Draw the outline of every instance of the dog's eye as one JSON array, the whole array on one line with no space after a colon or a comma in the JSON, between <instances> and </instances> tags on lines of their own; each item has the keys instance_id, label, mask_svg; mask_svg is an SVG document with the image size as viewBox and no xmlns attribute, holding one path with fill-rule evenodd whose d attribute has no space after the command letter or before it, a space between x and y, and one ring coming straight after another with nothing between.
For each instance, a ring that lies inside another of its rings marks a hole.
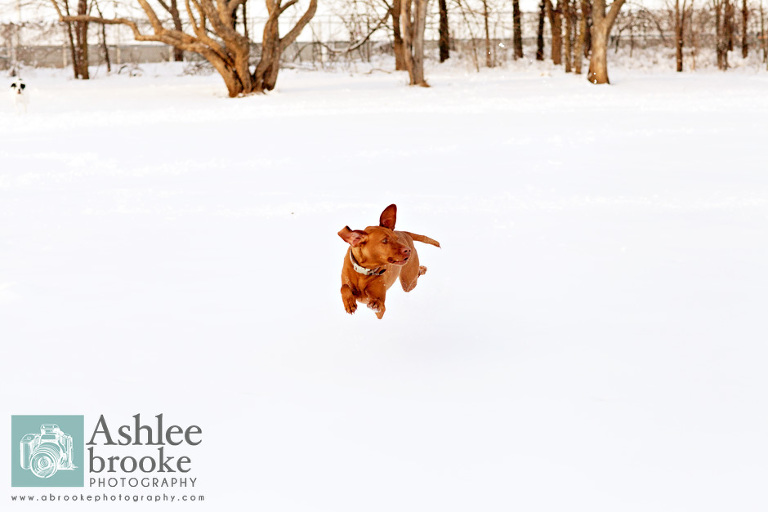
<instances>
[{"instance_id":1,"label":"dog's eye","mask_svg":"<svg viewBox=\"0 0 768 512\"><path fill-rule=\"evenodd\" d=\"M388 242L388 238L387 240L386 238L382 240L382 244L387 244Z\"/></svg>"}]
</instances>

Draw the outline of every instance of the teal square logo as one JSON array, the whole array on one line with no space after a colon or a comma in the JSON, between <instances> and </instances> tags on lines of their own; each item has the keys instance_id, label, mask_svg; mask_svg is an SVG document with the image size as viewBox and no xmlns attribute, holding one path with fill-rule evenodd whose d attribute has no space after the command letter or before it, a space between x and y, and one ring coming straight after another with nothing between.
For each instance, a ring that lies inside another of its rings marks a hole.
<instances>
[{"instance_id":1,"label":"teal square logo","mask_svg":"<svg viewBox=\"0 0 768 512\"><path fill-rule=\"evenodd\" d=\"M11 467L12 487L84 487L84 416L64 415L35 415L21 416L13 415L11 419Z\"/></svg>"}]
</instances>

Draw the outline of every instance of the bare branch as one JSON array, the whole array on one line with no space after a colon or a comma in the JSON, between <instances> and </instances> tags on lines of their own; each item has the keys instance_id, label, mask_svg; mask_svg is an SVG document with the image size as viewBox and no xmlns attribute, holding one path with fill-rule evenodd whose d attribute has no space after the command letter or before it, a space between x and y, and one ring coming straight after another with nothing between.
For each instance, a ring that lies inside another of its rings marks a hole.
<instances>
[{"instance_id":1,"label":"bare branch","mask_svg":"<svg viewBox=\"0 0 768 512\"><path fill-rule=\"evenodd\" d=\"M223 0L218 9L214 7L213 0L201 0L200 4L211 24L215 33L220 37L226 41L230 41L236 44L247 44L242 35L232 28L232 21L231 12L226 9L226 4Z\"/></svg>"},{"instance_id":2,"label":"bare branch","mask_svg":"<svg viewBox=\"0 0 768 512\"><path fill-rule=\"evenodd\" d=\"M160 4L162 8L170 13L171 12L171 8L167 3L162 0L157 0L159 4Z\"/></svg>"},{"instance_id":3,"label":"bare branch","mask_svg":"<svg viewBox=\"0 0 768 512\"><path fill-rule=\"evenodd\" d=\"M137 0L147 16L156 34L158 34L165 30L159 18L152 7L150 5L147 0Z\"/></svg>"},{"instance_id":4,"label":"bare branch","mask_svg":"<svg viewBox=\"0 0 768 512\"><path fill-rule=\"evenodd\" d=\"M385 22L389 17L391 13L387 12L384 17L379 20L379 21L374 27L364 38L357 42L350 45L346 49L339 50L332 48L328 45L322 42L319 43L330 52L335 54L339 54L348 53L357 49L367 42L370 38Z\"/></svg>"},{"instance_id":5,"label":"bare branch","mask_svg":"<svg viewBox=\"0 0 768 512\"><path fill-rule=\"evenodd\" d=\"M240 5L245 4L247 0L230 0L228 4L228 8L230 12L234 12Z\"/></svg>"},{"instance_id":6,"label":"bare branch","mask_svg":"<svg viewBox=\"0 0 768 512\"><path fill-rule=\"evenodd\" d=\"M606 16L609 26L613 24L621 8L625 1L626 0L614 0L610 6L609 12Z\"/></svg>"},{"instance_id":7,"label":"bare branch","mask_svg":"<svg viewBox=\"0 0 768 512\"><path fill-rule=\"evenodd\" d=\"M298 0L291 0L285 5L280 7L279 9L279 13L281 14L290 7L298 3Z\"/></svg>"},{"instance_id":8,"label":"bare branch","mask_svg":"<svg viewBox=\"0 0 768 512\"><path fill-rule=\"evenodd\" d=\"M137 40L148 41L150 40L159 41L159 39L146 39L151 36L141 34L136 23L130 19L120 18L109 19L84 15L78 15L72 16L60 15L60 20L63 22L86 22L101 23L109 25L125 25L132 29L134 35Z\"/></svg>"},{"instance_id":9,"label":"bare branch","mask_svg":"<svg viewBox=\"0 0 768 512\"><path fill-rule=\"evenodd\" d=\"M280 39L280 52L284 51L288 46L294 42L306 25L307 25L314 15L317 9L317 0L311 0L306 12L302 16L295 25L284 37Z\"/></svg>"}]
</instances>

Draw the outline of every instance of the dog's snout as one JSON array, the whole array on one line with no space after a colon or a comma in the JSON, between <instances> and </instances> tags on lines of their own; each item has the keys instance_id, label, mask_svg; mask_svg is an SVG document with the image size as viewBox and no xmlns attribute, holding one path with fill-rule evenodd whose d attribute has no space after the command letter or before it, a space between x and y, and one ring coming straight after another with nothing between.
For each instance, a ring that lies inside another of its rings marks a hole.
<instances>
[{"instance_id":1,"label":"dog's snout","mask_svg":"<svg viewBox=\"0 0 768 512\"><path fill-rule=\"evenodd\" d=\"M407 247L402 247L400 251L403 256L409 256L411 252L411 249Z\"/></svg>"}]
</instances>

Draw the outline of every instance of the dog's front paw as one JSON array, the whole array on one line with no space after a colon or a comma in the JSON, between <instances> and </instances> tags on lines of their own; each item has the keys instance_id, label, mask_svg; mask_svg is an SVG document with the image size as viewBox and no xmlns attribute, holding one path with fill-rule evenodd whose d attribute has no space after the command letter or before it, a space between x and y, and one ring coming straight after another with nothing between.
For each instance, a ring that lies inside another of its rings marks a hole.
<instances>
[{"instance_id":1,"label":"dog's front paw","mask_svg":"<svg viewBox=\"0 0 768 512\"><path fill-rule=\"evenodd\" d=\"M353 298L351 299L345 299L344 302L345 311L349 314L354 314L357 308L357 304L356 300Z\"/></svg>"},{"instance_id":2,"label":"dog's front paw","mask_svg":"<svg viewBox=\"0 0 768 512\"><path fill-rule=\"evenodd\" d=\"M384 310L384 303L382 300L378 299L369 299L367 304L369 308L378 313L379 312Z\"/></svg>"}]
</instances>

